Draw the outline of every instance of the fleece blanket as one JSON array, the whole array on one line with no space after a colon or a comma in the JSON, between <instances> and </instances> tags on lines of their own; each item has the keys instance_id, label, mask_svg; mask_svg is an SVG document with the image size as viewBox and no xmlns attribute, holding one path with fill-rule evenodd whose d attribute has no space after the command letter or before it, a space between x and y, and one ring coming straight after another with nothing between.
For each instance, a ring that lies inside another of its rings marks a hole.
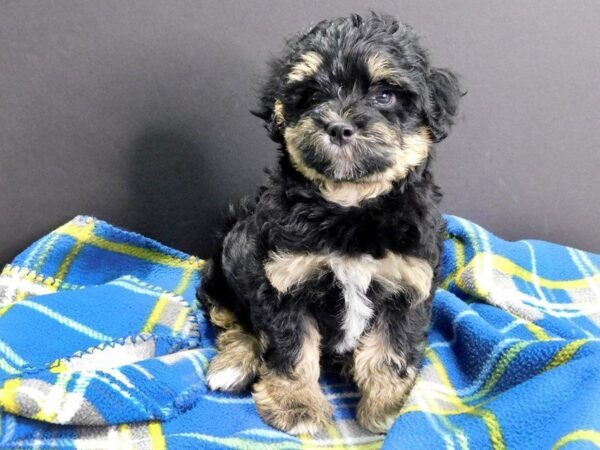
<instances>
[{"instance_id":1,"label":"fleece blanket","mask_svg":"<svg viewBox=\"0 0 600 450\"><path fill-rule=\"evenodd\" d=\"M322 377L323 388L336 410L334 423L320 435L294 437L270 428L260 419L250 394L232 395L207 391L204 380L207 367L215 353L213 331L193 301L202 261L134 233L126 232L91 217L78 217L31 245L2 271L0 278L0 449L26 448L191 449L366 449L505 449L595 448L600 445L600 256L553 244L536 241L506 242L465 219L448 216L442 284L436 294L429 340L418 379L388 436L368 434L354 422L358 394L353 384L329 374Z\"/></svg>"}]
</instances>

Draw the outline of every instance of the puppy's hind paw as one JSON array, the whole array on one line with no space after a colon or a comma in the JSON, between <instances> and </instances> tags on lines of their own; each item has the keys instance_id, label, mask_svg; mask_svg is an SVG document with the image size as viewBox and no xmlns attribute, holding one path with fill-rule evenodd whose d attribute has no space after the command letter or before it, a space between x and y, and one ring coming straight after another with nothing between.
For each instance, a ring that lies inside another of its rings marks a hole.
<instances>
[{"instance_id":1,"label":"puppy's hind paw","mask_svg":"<svg viewBox=\"0 0 600 450\"><path fill-rule=\"evenodd\" d=\"M230 392L238 392L246 390L258 374L262 360L260 355L261 347L257 338L241 329L235 322L235 316L225 310L218 310L214 307L211 311L211 320L220 326L229 327L221 332L217 340L217 346L220 351L212 360L208 370L206 382L211 389Z\"/></svg>"},{"instance_id":2,"label":"puppy's hind paw","mask_svg":"<svg viewBox=\"0 0 600 450\"><path fill-rule=\"evenodd\" d=\"M210 389L215 391L238 392L245 390L249 385L252 379L238 368L223 368L225 369L209 370L206 381Z\"/></svg>"},{"instance_id":3,"label":"puppy's hind paw","mask_svg":"<svg viewBox=\"0 0 600 450\"><path fill-rule=\"evenodd\" d=\"M246 390L254 379L258 369L257 365L251 364L231 364L232 362L225 353L217 355L210 364L206 379L207 384L211 390L229 392L240 392Z\"/></svg>"}]
</instances>

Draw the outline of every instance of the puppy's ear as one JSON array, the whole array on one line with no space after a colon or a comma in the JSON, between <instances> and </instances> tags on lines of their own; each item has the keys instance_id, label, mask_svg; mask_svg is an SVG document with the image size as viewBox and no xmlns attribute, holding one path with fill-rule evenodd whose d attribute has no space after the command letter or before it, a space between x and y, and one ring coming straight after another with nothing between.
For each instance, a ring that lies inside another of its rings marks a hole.
<instances>
[{"instance_id":1,"label":"puppy's ear","mask_svg":"<svg viewBox=\"0 0 600 450\"><path fill-rule=\"evenodd\" d=\"M447 69L432 68L427 81L428 86L429 96L425 103L425 110L427 122L435 141L438 142L444 139L448 134L450 128L454 122L454 117L457 113L459 100L462 95L459 83L456 75Z\"/></svg>"},{"instance_id":2,"label":"puppy's ear","mask_svg":"<svg viewBox=\"0 0 600 450\"><path fill-rule=\"evenodd\" d=\"M264 125L271 139L279 144L284 141L283 133L281 104L277 99L283 63L279 60L271 61L271 70L267 79L259 89L259 105L257 109L251 111L252 114L260 118L264 121Z\"/></svg>"}]
</instances>

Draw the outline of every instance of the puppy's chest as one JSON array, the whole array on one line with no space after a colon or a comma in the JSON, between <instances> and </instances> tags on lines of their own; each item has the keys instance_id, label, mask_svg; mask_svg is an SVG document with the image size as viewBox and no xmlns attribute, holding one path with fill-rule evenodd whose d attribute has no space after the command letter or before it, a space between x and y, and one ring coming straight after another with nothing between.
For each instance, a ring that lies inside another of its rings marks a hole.
<instances>
[{"instance_id":1,"label":"puppy's chest","mask_svg":"<svg viewBox=\"0 0 600 450\"><path fill-rule=\"evenodd\" d=\"M286 212L281 216L277 216L277 211L266 215L261 220L264 224L263 230L267 230L264 236L268 246L272 248L285 248L294 253L309 249L314 252L328 251L343 254L353 253L380 254L389 249L405 254L413 252L433 241L429 237L430 225L424 226L415 211L424 207L417 207L406 200L377 207L368 205L360 208L336 208L299 202L295 204L292 212L282 207Z\"/></svg>"},{"instance_id":2,"label":"puppy's chest","mask_svg":"<svg viewBox=\"0 0 600 450\"><path fill-rule=\"evenodd\" d=\"M336 253L295 253L271 252L265 266L265 273L271 284L279 293L294 292L302 293L302 285L328 274L333 274L333 279L339 290L330 289L334 286L322 287L335 293L341 291L343 295L343 311L340 315L343 336L335 346L337 353L343 353L354 348L374 314L377 300L373 295L388 296L402 291L409 302L418 302L428 298L430 291L434 271L427 261L420 258L389 252L382 258L377 259L370 255L348 256ZM375 285L379 289L369 289Z\"/></svg>"}]
</instances>

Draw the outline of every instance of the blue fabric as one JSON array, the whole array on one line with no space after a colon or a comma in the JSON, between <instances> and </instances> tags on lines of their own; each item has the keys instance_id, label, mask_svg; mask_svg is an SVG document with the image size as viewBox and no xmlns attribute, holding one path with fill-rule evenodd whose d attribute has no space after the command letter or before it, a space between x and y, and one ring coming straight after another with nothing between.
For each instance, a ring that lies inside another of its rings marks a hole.
<instances>
[{"instance_id":1,"label":"blue fabric","mask_svg":"<svg viewBox=\"0 0 600 450\"><path fill-rule=\"evenodd\" d=\"M337 449L341 448L480 449L600 448L600 256L541 241L506 242L465 219L449 216L442 272L443 283L436 294L429 342L416 384L387 437L366 432L353 420L359 395L353 385L332 375L323 376L322 387L336 410L334 424L318 436L291 436L268 427L260 418L250 394L232 395L207 391L203 374L215 353L213 331L195 304L194 293L203 261L90 217L78 217L33 244L1 271L0 286L0 448L138 448Z\"/></svg>"}]
</instances>

